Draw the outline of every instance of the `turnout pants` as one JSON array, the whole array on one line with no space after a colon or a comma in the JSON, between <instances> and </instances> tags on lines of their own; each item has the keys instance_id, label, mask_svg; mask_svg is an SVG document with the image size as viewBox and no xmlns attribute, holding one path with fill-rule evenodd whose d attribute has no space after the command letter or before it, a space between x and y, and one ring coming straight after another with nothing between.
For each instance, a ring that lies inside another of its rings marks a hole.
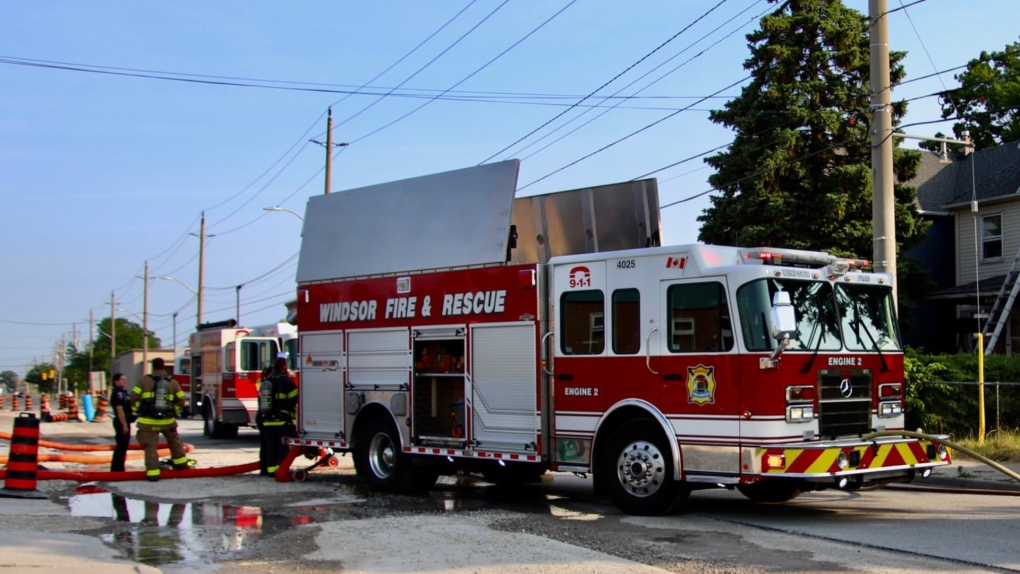
<instances>
[{"instance_id":1,"label":"turnout pants","mask_svg":"<svg viewBox=\"0 0 1020 574\"><path fill-rule=\"evenodd\" d=\"M146 475L149 479L158 479L160 475L160 469L158 451L158 442L161 434L165 438L171 452L171 461L175 468L188 468L188 460L181 440L177 431L177 422L162 426L146 425L144 429L140 424L136 435L139 443L144 448Z\"/></svg>"}]
</instances>

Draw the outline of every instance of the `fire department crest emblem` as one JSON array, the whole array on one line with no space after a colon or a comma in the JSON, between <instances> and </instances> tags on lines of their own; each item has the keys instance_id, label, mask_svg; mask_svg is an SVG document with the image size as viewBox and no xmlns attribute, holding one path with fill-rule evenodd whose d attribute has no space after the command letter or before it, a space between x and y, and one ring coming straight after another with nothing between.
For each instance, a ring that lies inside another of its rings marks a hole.
<instances>
[{"instance_id":1,"label":"fire department crest emblem","mask_svg":"<svg viewBox=\"0 0 1020 574\"><path fill-rule=\"evenodd\" d=\"M706 366L700 364L694 367L687 367L688 375L686 385L688 393L688 402L695 404L702 405L714 403L714 396L716 388L716 382L714 378L714 367Z\"/></svg>"}]
</instances>

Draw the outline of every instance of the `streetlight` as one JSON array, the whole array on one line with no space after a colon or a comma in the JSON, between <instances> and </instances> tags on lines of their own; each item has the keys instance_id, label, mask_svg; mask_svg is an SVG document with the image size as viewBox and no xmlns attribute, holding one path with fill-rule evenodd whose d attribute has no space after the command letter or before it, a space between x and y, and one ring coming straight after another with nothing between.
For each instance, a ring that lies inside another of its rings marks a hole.
<instances>
[{"instance_id":1,"label":"streetlight","mask_svg":"<svg viewBox=\"0 0 1020 574\"><path fill-rule=\"evenodd\" d=\"M298 213L292 210L278 206L270 206L268 207L263 207L263 210L270 211L286 212L291 214L295 216L304 222L304 218Z\"/></svg>"},{"instance_id":2,"label":"streetlight","mask_svg":"<svg viewBox=\"0 0 1020 574\"><path fill-rule=\"evenodd\" d=\"M182 281L174 277L170 276L162 276L158 278L162 280L167 280L176 282L184 287L193 293L197 295L198 291Z\"/></svg>"}]
</instances>

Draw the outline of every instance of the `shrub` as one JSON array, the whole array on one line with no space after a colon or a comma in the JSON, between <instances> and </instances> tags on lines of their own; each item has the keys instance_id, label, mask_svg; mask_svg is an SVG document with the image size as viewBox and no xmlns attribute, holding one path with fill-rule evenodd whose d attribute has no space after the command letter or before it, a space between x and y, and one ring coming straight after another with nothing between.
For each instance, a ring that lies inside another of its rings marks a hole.
<instances>
[{"instance_id":1,"label":"shrub","mask_svg":"<svg viewBox=\"0 0 1020 574\"><path fill-rule=\"evenodd\" d=\"M927 432L965 436L975 436L979 426L978 414L979 388L976 384L978 377L978 360L976 354L927 355L908 348L905 357L905 395L906 429L922 428ZM1003 355L991 355L984 358L986 432L996 428L1015 429L1020 425L1020 384L1020 357L1007 357ZM998 386L998 400L996 404L996 382L1015 384Z\"/></svg>"}]
</instances>

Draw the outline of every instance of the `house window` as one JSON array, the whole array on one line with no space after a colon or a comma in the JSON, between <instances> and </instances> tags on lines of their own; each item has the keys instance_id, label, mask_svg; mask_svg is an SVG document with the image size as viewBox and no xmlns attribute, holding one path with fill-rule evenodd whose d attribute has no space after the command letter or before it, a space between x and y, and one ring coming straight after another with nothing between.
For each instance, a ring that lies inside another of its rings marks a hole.
<instances>
[{"instance_id":1,"label":"house window","mask_svg":"<svg viewBox=\"0 0 1020 574\"><path fill-rule=\"evenodd\" d=\"M1001 214L983 216L982 222L982 260L1001 259L1003 253L1002 236L1002 218Z\"/></svg>"}]
</instances>

